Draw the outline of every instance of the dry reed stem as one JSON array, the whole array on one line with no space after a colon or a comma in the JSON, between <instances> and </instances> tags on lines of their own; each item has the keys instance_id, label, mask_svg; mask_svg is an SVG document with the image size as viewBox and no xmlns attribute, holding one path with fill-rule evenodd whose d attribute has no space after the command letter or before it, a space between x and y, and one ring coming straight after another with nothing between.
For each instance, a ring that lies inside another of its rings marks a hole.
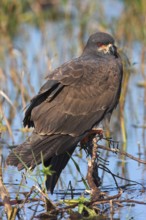
<instances>
[{"instance_id":1,"label":"dry reed stem","mask_svg":"<svg viewBox=\"0 0 146 220\"><path fill-rule=\"evenodd\" d=\"M43 192L38 186L34 186L35 189L43 196L46 208L46 212L47 211L53 210L57 208L53 202L48 198L48 195Z\"/></svg>"},{"instance_id":2,"label":"dry reed stem","mask_svg":"<svg viewBox=\"0 0 146 220\"><path fill-rule=\"evenodd\" d=\"M16 218L17 213L18 209L17 207L12 207L11 205L9 193L7 189L4 185L3 183L2 170L2 166L0 166L0 196L3 202L3 204L5 208L5 210L8 220L15 220Z\"/></svg>"}]
</instances>

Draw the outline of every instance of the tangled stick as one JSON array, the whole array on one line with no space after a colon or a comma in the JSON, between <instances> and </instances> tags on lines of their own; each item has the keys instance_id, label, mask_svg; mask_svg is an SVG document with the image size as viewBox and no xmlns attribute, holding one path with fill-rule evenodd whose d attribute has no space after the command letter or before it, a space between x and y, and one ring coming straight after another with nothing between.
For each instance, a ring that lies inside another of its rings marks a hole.
<instances>
[{"instance_id":1,"label":"tangled stick","mask_svg":"<svg viewBox=\"0 0 146 220\"><path fill-rule=\"evenodd\" d=\"M146 203L137 201L135 200L117 200L122 194L123 193L122 189L119 189L119 193L113 196L107 196L103 193L100 192L99 186L100 184L98 174L98 168L102 168L99 166L101 165L99 162L99 154L97 154L97 149L100 149L109 151L123 155L132 159L140 163L145 164L146 164L146 161L142 160L131 155L123 151L116 148L112 149L108 147L103 146L98 144L98 142L100 139L100 137L94 137L91 143L91 139L89 143L90 149L89 148L88 153L90 150L91 159L88 163L88 167L87 180L89 185L91 189L90 194L91 192L91 205L95 205L99 204L110 203L111 205L110 201L112 201L112 204L118 203L120 204L121 203L126 202L130 203L134 202L135 203L142 204L146 205ZM97 172L97 176L95 179L95 173L94 175L95 170L95 168ZM110 172L114 179L115 179L116 174L115 176L112 172ZM133 182L137 183L138 182L132 181ZM119 186L116 183L117 187ZM117 183L116 180L115 182ZM129 179L128 181L130 181ZM90 205L89 203L88 205Z\"/></svg>"},{"instance_id":2,"label":"tangled stick","mask_svg":"<svg viewBox=\"0 0 146 220\"><path fill-rule=\"evenodd\" d=\"M118 153L125 156L130 158L131 159L143 164L146 164L146 161L145 161L133 156L132 155L127 153L127 152L114 148L114 149L100 145L98 145L98 148L101 149L109 151L116 153Z\"/></svg>"}]
</instances>

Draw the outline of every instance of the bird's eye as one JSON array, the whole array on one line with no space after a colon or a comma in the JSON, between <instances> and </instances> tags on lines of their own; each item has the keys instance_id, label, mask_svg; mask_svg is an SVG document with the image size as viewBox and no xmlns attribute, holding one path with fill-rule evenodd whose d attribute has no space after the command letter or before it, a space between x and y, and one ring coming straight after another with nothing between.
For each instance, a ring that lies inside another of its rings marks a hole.
<instances>
[{"instance_id":1,"label":"bird's eye","mask_svg":"<svg viewBox=\"0 0 146 220\"><path fill-rule=\"evenodd\" d=\"M99 47L103 46L103 43L99 42L97 44L98 48Z\"/></svg>"}]
</instances>

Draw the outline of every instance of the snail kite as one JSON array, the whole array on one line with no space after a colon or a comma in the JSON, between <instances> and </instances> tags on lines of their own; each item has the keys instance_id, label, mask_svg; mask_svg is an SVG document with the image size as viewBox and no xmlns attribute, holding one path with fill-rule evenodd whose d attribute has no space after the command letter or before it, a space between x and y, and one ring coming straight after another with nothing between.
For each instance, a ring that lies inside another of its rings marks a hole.
<instances>
[{"instance_id":1,"label":"snail kite","mask_svg":"<svg viewBox=\"0 0 146 220\"><path fill-rule=\"evenodd\" d=\"M42 153L45 166L53 165L51 169L55 171L52 176L48 176L46 183L47 189L53 193L54 188L62 170L64 169L76 147L79 142L88 135L92 128L96 126L105 118L109 118L113 110L117 105L119 100L121 89L122 75L123 71L121 59L114 44L114 39L107 33L98 32L90 36L81 56L65 63L56 69L47 77L47 81L41 88L38 94L32 99L28 108L25 113L24 121L24 126L34 127L32 134L25 142L15 148L10 154L7 159L7 164L15 166L20 170L24 168L22 161L29 167L34 168L36 165L41 163L41 155Z\"/></svg>"}]
</instances>

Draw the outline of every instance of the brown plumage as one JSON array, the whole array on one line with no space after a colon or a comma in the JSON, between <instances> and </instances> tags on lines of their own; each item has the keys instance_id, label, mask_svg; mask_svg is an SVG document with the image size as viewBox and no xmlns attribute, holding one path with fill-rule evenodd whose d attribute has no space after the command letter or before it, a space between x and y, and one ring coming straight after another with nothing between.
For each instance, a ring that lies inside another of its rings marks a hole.
<instances>
[{"instance_id":1,"label":"brown plumage","mask_svg":"<svg viewBox=\"0 0 146 220\"><path fill-rule=\"evenodd\" d=\"M77 144L79 142L84 138L93 127L98 125L103 119L110 116L113 110L117 105L119 100L121 88L122 74L122 64L121 59L114 44L114 39L108 34L99 32L90 36L88 41L81 56L62 65L51 73L48 77L46 82L42 87L39 92L31 101L30 105L26 111L24 119L24 126L34 127L34 130L31 136L23 143L15 148L14 153L12 151L7 159L7 164L17 166L19 170L23 169L24 167L20 160L15 155L17 154L26 165L34 168L36 165L35 159L38 165L41 163L41 152L43 155L44 162L46 166L52 165L52 170L56 171L52 176L48 176L46 184L47 188L53 193L54 188L61 172L65 167Z\"/></svg>"}]
</instances>

